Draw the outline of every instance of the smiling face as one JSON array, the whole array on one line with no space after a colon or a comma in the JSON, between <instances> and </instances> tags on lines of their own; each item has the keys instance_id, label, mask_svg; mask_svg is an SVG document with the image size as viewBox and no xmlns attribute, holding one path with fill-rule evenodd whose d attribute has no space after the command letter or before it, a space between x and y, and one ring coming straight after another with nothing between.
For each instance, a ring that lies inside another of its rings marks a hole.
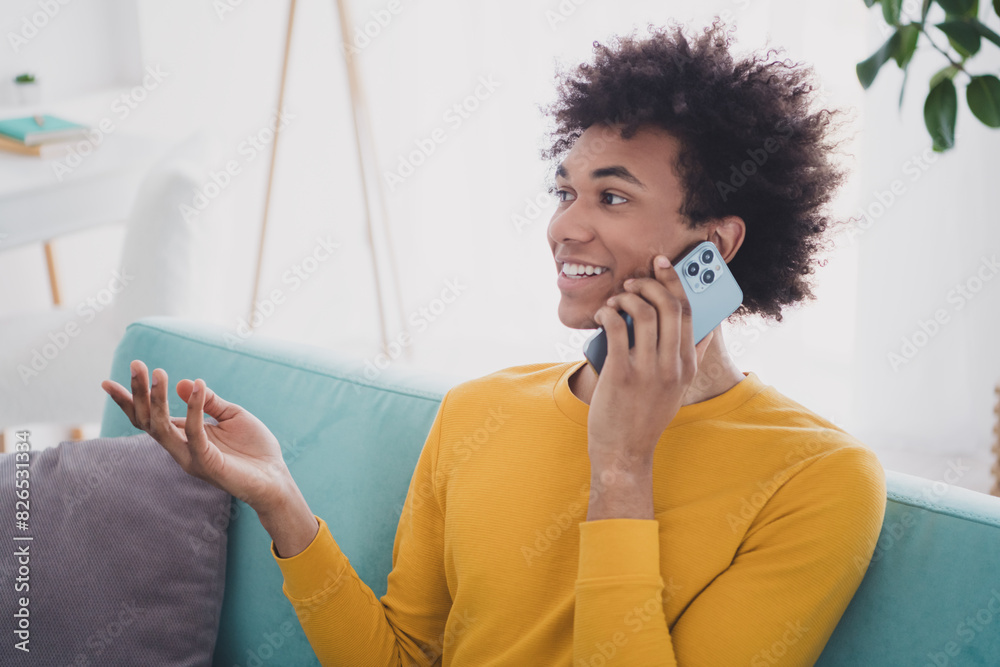
<instances>
[{"instance_id":1,"label":"smiling face","mask_svg":"<svg viewBox=\"0 0 1000 667\"><path fill-rule=\"evenodd\" d=\"M548 240L558 271L557 283L562 295L558 313L562 324L575 329L597 329L594 315L612 295L624 292L623 284L628 278L653 277L653 258L660 253L673 260L695 243L712 237L711 227L688 228L679 212L683 198L682 185L672 167L679 148L679 141L663 130L650 126L641 128L631 139L623 140L617 130L607 125L591 125L578 139L557 170L555 182L559 204L548 226Z\"/></svg>"}]
</instances>

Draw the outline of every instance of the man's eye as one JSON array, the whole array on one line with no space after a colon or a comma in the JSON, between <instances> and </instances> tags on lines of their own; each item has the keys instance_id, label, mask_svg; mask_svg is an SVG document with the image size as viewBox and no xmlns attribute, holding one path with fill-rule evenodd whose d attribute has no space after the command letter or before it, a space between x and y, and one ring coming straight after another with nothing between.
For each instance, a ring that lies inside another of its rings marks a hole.
<instances>
[{"instance_id":1,"label":"man's eye","mask_svg":"<svg viewBox=\"0 0 1000 667\"><path fill-rule=\"evenodd\" d=\"M548 192L556 197L559 202L572 201L572 196L569 191L553 186L549 188ZM603 193L601 200L611 205L616 205L629 201L626 199L618 195L611 193ZM608 201L609 196L611 198L616 198L618 201L614 199ZM571 198L564 197L564 195L567 195Z\"/></svg>"},{"instance_id":2,"label":"man's eye","mask_svg":"<svg viewBox=\"0 0 1000 667\"><path fill-rule=\"evenodd\" d=\"M559 202L569 201L562 196L571 194L566 190L553 188L549 191L554 194Z\"/></svg>"}]
</instances>

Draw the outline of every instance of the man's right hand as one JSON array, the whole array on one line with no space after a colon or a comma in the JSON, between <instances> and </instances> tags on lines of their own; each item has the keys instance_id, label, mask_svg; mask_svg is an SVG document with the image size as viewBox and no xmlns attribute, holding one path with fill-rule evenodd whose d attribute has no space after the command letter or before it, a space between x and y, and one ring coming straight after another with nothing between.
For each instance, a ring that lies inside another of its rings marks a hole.
<instances>
[{"instance_id":1,"label":"man's right hand","mask_svg":"<svg viewBox=\"0 0 1000 667\"><path fill-rule=\"evenodd\" d=\"M242 407L222 399L204 384L203 380L179 380L176 392L187 404L187 418L170 417L167 399L167 373L161 369L153 369L154 386L150 388L147 378L147 368L142 361L134 360L130 365L133 375L131 393L118 383L106 379L101 385L128 417L134 426L146 432L166 450L185 472L230 493L248 504L259 513L270 513L287 504L289 498L300 495L283 460L279 442L262 422ZM204 424L203 412L217 419L218 425Z\"/></svg>"}]
</instances>

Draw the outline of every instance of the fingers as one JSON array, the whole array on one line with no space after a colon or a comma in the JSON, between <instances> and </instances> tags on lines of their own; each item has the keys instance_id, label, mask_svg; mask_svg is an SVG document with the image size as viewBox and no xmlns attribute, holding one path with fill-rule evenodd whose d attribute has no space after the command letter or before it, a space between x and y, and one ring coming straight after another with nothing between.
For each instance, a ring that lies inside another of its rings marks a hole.
<instances>
[{"instance_id":1,"label":"fingers","mask_svg":"<svg viewBox=\"0 0 1000 667\"><path fill-rule=\"evenodd\" d=\"M203 382L201 384L204 395L203 411L208 414L220 422L236 417L243 410L240 406L226 401L220 397Z\"/></svg>"},{"instance_id":2,"label":"fingers","mask_svg":"<svg viewBox=\"0 0 1000 667\"><path fill-rule=\"evenodd\" d=\"M130 365L131 377L131 392L117 382L106 380L101 383L102 387L120 407L135 427L148 432L150 427L151 412L150 399L150 392L146 375L147 370L145 364L139 360L133 360Z\"/></svg>"},{"instance_id":3,"label":"fingers","mask_svg":"<svg viewBox=\"0 0 1000 667\"><path fill-rule=\"evenodd\" d=\"M119 383L106 379L101 385L123 411L135 427L146 432L158 442L176 458L178 453L182 453L183 442L176 421L170 417L167 396L167 373L161 369L154 369L152 376L153 386L148 386L146 377L147 367L141 360L133 360L129 367L133 374L131 382L132 388L131 394Z\"/></svg>"},{"instance_id":4,"label":"fingers","mask_svg":"<svg viewBox=\"0 0 1000 667\"><path fill-rule=\"evenodd\" d=\"M149 391L150 395L150 413L149 434L159 439L160 434L165 436L171 432L169 409L167 395L167 374L161 369L153 369L152 374L152 386Z\"/></svg>"},{"instance_id":5,"label":"fingers","mask_svg":"<svg viewBox=\"0 0 1000 667\"><path fill-rule=\"evenodd\" d=\"M188 443L188 448L192 457L197 458L204 453L207 446L203 424L203 415L205 391L203 380L197 379L193 384L187 403L187 417L185 421L184 428Z\"/></svg>"},{"instance_id":6,"label":"fingers","mask_svg":"<svg viewBox=\"0 0 1000 667\"><path fill-rule=\"evenodd\" d=\"M613 308L623 310L633 317L634 345L630 353L637 365L646 366L655 362L657 351L658 327L658 320L657 309L643 297L633 293L627 292L609 298L609 305ZM627 322L625 327L627 344Z\"/></svg>"},{"instance_id":7,"label":"fingers","mask_svg":"<svg viewBox=\"0 0 1000 667\"><path fill-rule=\"evenodd\" d=\"M605 305L596 311L595 320L605 330L607 342L607 353L601 375L606 375L610 367L624 369L628 361L629 352L627 326L625 320L614 307Z\"/></svg>"},{"instance_id":8,"label":"fingers","mask_svg":"<svg viewBox=\"0 0 1000 667\"><path fill-rule=\"evenodd\" d=\"M141 360L133 360L130 367L132 373L131 390L135 419L133 423L136 427L144 431L148 431L150 423L150 416L151 410L150 405L149 382L147 378L147 368Z\"/></svg>"},{"instance_id":9,"label":"fingers","mask_svg":"<svg viewBox=\"0 0 1000 667\"><path fill-rule=\"evenodd\" d=\"M120 384L110 380L106 380L101 383L101 387L107 392L128 418L133 425L136 425L134 406L131 393Z\"/></svg>"},{"instance_id":10,"label":"fingers","mask_svg":"<svg viewBox=\"0 0 1000 667\"><path fill-rule=\"evenodd\" d=\"M694 347L692 311L680 277L665 255L653 258L653 277L632 279L624 285L625 292L608 299L612 308L620 308L630 313L635 321L636 363L644 365L656 363L657 358L661 368L676 368L678 358L682 359L680 371L692 375L710 339L699 348Z\"/></svg>"},{"instance_id":11,"label":"fingers","mask_svg":"<svg viewBox=\"0 0 1000 667\"><path fill-rule=\"evenodd\" d=\"M152 385L146 376L148 367L140 360L133 360L129 367L132 372L131 393L123 386L111 380L102 381L101 386L124 412L134 426L149 433L154 437L174 435L174 441L183 442L180 437L181 431L186 429L188 419L171 417L169 413L168 392L168 374L162 369L154 369L151 375ZM203 413L209 414L217 423L235 417L243 410L241 406L224 400L207 387L202 379L197 383L185 378L177 382L176 391L180 398L190 405L193 395L200 407L196 428L199 433L203 431ZM161 443L166 447L171 443ZM198 392L193 391L197 385Z\"/></svg>"},{"instance_id":12,"label":"fingers","mask_svg":"<svg viewBox=\"0 0 1000 667\"><path fill-rule=\"evenodd\" d=\"M664 286L672 299L668 299L669 308L661 309L661 325L666 335L660 335L660 352L674 359L674 351L679 350L681 358L685 358L694 347L693 334L692 311L680 278L675 269L664 254L654 258L654 269L656 280ZM695 358L691 355L691 362Z\"/></svg>"}]
</instances>

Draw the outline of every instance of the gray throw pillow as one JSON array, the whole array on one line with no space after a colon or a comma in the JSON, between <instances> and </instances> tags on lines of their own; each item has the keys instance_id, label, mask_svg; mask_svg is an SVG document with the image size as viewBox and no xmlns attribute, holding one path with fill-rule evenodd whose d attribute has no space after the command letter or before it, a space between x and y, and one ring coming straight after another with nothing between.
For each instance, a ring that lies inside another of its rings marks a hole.
<instances>
[{"instance_id":1,"label":"gray throw pillow","mask_svg":"<svg viewBox=\"0 0 1000 667\"><path fill-rule=\"evenodd\" d=\"M210 665L217 635L225 581L226 547L231 495L184 472L164 448L144 432L133 436L68 442L19 456L16 439L0 457L0 517L0 591L0 662L4 665L43 665L50 667L121 665L180 666ZM17 507L18 493L29 498Z\"/></svg>"}]
</instances>

